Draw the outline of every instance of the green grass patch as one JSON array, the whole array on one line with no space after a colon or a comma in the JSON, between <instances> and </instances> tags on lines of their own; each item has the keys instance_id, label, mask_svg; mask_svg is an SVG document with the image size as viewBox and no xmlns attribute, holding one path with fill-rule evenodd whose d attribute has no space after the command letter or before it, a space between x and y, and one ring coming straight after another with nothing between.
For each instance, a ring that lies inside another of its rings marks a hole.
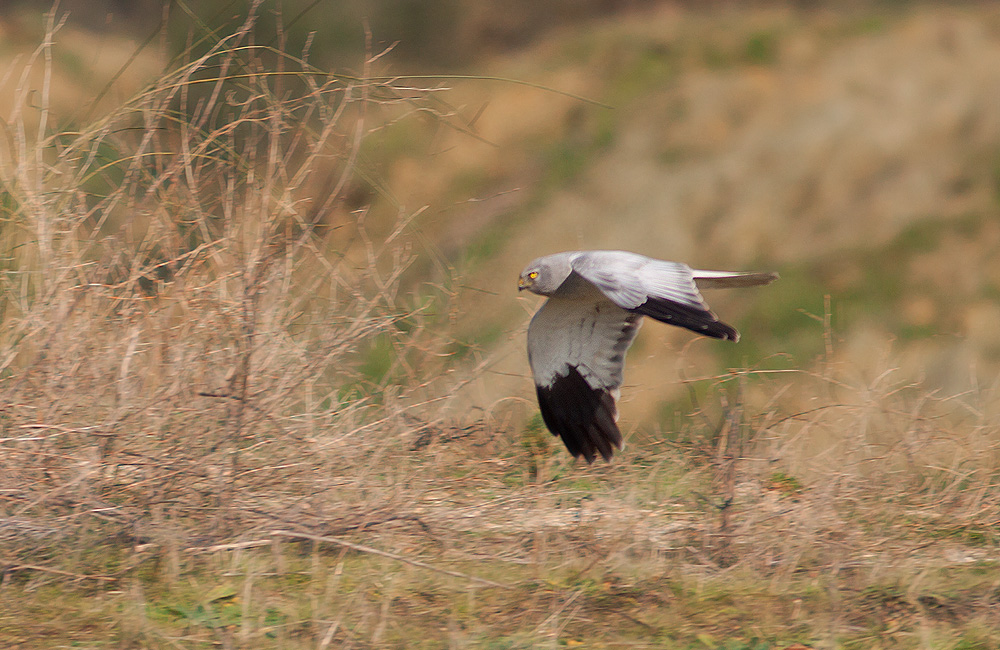
<instances>
[{"instance_id":1,"label":"green grass patch","mask_svg":"<svg viewBox=\"0 0 1000 650\"><path fill-rule=\"evenodd\" d=\"M779 54L779 43L778 36L775 31L768 30L753 33L747 39L744 48L744 58L746 62L755 65L770 65L776 62Z\"/></svg>"}]
</instances>

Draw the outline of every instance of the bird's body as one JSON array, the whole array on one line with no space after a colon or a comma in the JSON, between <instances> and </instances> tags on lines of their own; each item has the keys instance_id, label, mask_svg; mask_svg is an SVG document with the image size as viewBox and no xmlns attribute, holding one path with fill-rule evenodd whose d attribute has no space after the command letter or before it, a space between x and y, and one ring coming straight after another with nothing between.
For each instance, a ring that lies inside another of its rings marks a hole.
<instances>
[{"instance_id":1,"label":"bird's body","mask_svg":"<svg viewBox=\"0 0 1000 650\"><path fill-rule=\"evenodd\" d=\"M644 315L710 337L735 341L740 337L734 328L719 320L702 298L698 287L711 288L741 287L767 284L778 278L774 273L738 273L693 270L685 264L662 261L623 251L578 251L560 253L536 259L521 274L518 287L549 298L533 317L528 329L528 352L543 420L552 433L561 437L570 453L591 462L599 455L609 461L615 448L622 449L622 437L616 423L618 391L623 381L624 356L636 335Z\"/></svg>"}]
</instances>

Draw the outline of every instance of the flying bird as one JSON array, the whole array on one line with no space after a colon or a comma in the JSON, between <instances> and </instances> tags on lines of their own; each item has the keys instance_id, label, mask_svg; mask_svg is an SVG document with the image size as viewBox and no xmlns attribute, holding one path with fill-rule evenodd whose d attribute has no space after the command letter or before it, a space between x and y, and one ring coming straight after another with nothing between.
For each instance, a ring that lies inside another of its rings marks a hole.
<instances>
[{"instance_id":1,"label":"flying bird","mask_svg":"<svg viewBox=\"0 0 1000 650\"><path fill-rule=\"evenodd\" d=\"M718 319L701 296L699 289L748 287L768 284L779 278L775 272L733 272L694 270L685 264L658 260L625 251L602 250L565 252L541 257L531 262L520 275L518 287L548 298L532 318L527 333L528 355L536 386L541 413L548 430L560 437L573 457L583 457L591 464L599 453L608 462L616 449L623 449L616 402L623 379L625 353L633 341L644 316L713 338L736 341L740 338L736 329Z\"/></svg>"}]
</instances>

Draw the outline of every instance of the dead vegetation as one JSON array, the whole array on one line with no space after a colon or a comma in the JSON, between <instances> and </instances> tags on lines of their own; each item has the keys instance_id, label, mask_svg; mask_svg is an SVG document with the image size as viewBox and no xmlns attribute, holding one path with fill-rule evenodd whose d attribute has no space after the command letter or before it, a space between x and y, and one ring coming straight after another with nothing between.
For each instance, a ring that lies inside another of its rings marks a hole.
<instances>
[{"instance_id":1,"label":"dead vegetation","mask_svg":"<svg viewBox=\"0 0 1000 650\"><path fill-rule=\"evenodd\" d=\"M373 219L350 199L367 175L359 155L382 110L454 120L433 90L374 78L375 51L357 76L331 76L309 67L307 57L253 44L249 22L114 112L76 130L59 129L26 85L18 86L10 145L0 152L3 222L0 228L0 635L10 647L439 647L526 648L543 646L723 648L987 648L999 643L997 563L1000 431L993 388L946 396L897 376L890 361L861 370L838 361L827 318L826 355L816 371L747 369L693 380L676 428L646 436L632 431L627 452L612 465L573 466L558 446L503 408L456 414L445 407L479 367L453 354L448 287L399 288L415 253L405 232L413 214L401 209L391 223ZM31 106L41 107L36 129L16 119ZM31 65L49 66L51 42L44 44Z\"/></svg>"},{"instance_id":2,"label":"dead vegetation","mask_svg":"<svg viewBox=\"0 0 1000 650\"><path fill-rule=\"evenodd\" d=\"M440 317L438 304L397 295L399 279L414 257L400 237L413 215L400 212L394 224L368 224L365 209L348 205L351 185L359 182L357 155L369 127L365 117L375 105L403 104L425 111L429 91L369 80L369 67L358 77L329 76L309 67L307 60L252 44L250 22L116 111L76 132L53 130L43 96L36 132L21 127L2 158L4 211L0 370L3 374L3 476L8 513L19 519L74 515L60 524L62 535L94 518L121 526L137 539L157 537L151 521L172 522L194 535L221 536L245 529L248 514L286 511L290 499L308 499L317 491L346 490L334 500L346 506L356 499L335 479L405 443L370 432L396 426L423 402L444 399L425 379L446 362L428 352L441 346L427 324ZM31 104L31 86L20 85L14 123ZM32 65L51 66L50 41L41 47Z\"/></svg>"}]
</instances>

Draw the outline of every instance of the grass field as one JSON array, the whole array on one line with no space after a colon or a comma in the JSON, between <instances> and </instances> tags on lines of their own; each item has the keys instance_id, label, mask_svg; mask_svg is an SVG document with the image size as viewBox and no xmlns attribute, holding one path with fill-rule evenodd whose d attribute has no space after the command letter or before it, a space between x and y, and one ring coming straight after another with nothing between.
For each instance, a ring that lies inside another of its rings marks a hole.
<instances>
[{"instance_id":1,"label":"grass field","mask_svg":"<svg viewBox=\"0 0 1000 650\"><path fill-rule=\"evenodd\" d=\"M995 384L951 393L900 370L892 339L877 339L863 365L843 358L831 314L814 314L816 362L773 362L779 354L683 381L684 397L664 403L659 426L624 421L627 449L610 464L574 464L521 392L485 409L466 409L462 390L482 377L493 352L459 344L462 278L420 246L412 225L423 209L407 209L373 171L368 141L409 120L433 120L441 129L468 130L441 87L378 77L376 50L355 75L331 75L311 67L306 56L252 42L252 21L171 68L158 81L107 113L73 123L51 111L49 92L59 25L51 19L48 38L2 86L14 98L0 162L0 642L2 648L653 648L757 650L905 648L986 649L1000 647L1000 401ZM439 281L413 280L431 266ZM769 58L763 40L752 56Z\"/></svg>"},{"instance_id":2,"label":"grass field","mask_svg":"<svg viewBox=\"0 0 1000 650\"><path fill-rule=\"evenodd\" d=\"M733 404L716 428L693 416L676 441L632 439L624 456L611 465L575 466L547 438L512 441L510 427L377 424L354 458L319 461L330 439L303 440L296 458L245 453L235 475L210 464L215 454L183 460L176 447L196 444L179 430L169 436L174 451L142 452L154 468L135 469L137 450L125 444L99 464L91 445L58 441L7 443L24 465L20 487L5 489L3 635L15 647L550 647L789 648L990 648L998 642L998 630L996 427L984 424L972 396L949 402L927 397L915 386L856 391L850 403L825 399L810 413L781 415L779 408L752 414ZM290 433L270 433L259 423L246 433L248 446L264 448ZM788 381L822 390L836 383L814 376ZM57 482L52 466L54 457L74 461ZM98 481L99 471L121 478Z\"/></svg>"}]
</instances>

